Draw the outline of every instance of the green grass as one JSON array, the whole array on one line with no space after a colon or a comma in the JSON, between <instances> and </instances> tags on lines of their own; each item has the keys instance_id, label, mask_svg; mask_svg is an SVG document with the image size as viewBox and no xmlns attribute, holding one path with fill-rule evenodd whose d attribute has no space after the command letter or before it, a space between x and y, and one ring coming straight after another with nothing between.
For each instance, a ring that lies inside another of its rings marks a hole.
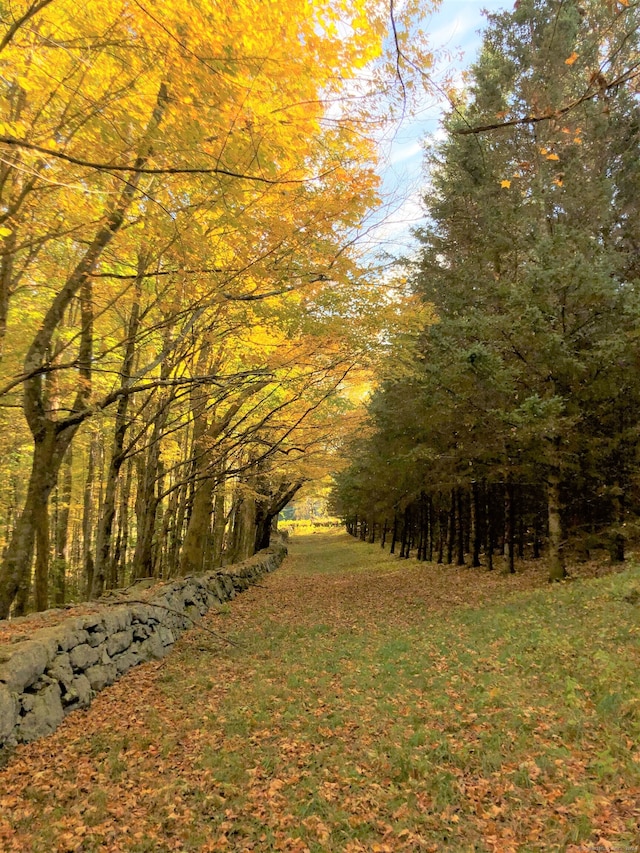
<instances>
[{"instance_id":1,"label":"green grass","mask_svg":"<svg viewBox=\"0 0 640 853\"><path fill-rule=\"evenodd\" d=\"M170 850L431 851L553 851L630 853L640 849L640 608L630 593L640 582L639 568L602 578L511 593L507 584L495 603L451 609L435 607L429 573L447 569L402 564L376 548L333 535L292 542L293 557L260 588L235 599L225 617L212 616L210 624L242 645L201 652L201 635L193 631L164 663L153 680L154 706L143 710L138 728L98 730L83 735L94 775L86 797L89 807L81 849ZM30 838L33 851L56 848L62 831L37 819L50 792L14 828ZM127 783L139 791L128 835L116 834L120 848L98 826L127 800ZM69 787L78 778L71 767L57 772ZM487 576L468 573L464 583L482 585ZM33 801L38 785L27 784Z\"/></svg>"}]
</instances>

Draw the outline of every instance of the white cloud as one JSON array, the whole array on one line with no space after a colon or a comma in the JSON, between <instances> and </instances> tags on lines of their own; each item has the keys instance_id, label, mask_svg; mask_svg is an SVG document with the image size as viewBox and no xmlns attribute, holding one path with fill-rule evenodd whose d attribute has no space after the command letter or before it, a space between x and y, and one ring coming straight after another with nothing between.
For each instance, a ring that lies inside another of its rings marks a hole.
<instances>
[{"instance_id":1,"label":"white cloud","mask_svg":"<svg viewBox=\"0 0 640 853\"><path fill-rule=\"evenodd\" d=\"M423 151L423 147L421 141L415 141L407 145L397 146L392 151L388 161L391 165L403 162L412 159L418 155L422 155Z\"/></svg>"}]
</instances>

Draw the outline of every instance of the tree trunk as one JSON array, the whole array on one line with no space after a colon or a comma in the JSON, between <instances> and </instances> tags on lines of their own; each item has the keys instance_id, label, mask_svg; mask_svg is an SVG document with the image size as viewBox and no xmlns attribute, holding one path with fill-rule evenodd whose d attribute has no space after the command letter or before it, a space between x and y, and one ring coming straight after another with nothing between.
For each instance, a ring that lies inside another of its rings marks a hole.
<instances>
[{"instance_id":1,"label":"tree trunk","mask_svg":"<svg viewBox=\"0 0 640 853\"><path fill-rule=\"evenodd\" d=\"M168 560L170 576L178 575L179 569L179 558L180 548L184 540L185 521L187 506L188 483L184 483L176 488L171 498L175 503L175 509L172 513L173 522L169 532L170 543L169 544Z\"/></svg>"},{"instance_id":2,"label":"tree trunk","mask_svg":"<svg viewBox=\"0 0 640 853\"><path fill-rule=\"evenodd\" d=\"M17 231L15 228L2 240L2 253L0 256L0 360L2 360L6 333L9 303L11 293L13 274L13 264L17 238Z\"/></svg>"},{"instance_id":3,"label":"tree trunk","mask_svg":"<svg viewBox=\"0 0 640 853\"><path fill-rule=\"evenodd\" d=\"M49 602L49 551L50 547L49 534L49 517L48 502L44 501L36 511L36 554L34 580L34 600L35 610L39 612L47 610Z\"/></svg>"},{"instance_id":4,"label":"tree trunk","mask_svg":"<svg viewBox=\"0 0 640 853\"><path fill-rule=\"evenodd\" d=\"M505 485L505 503L504 508L505 526L504 537L506 554L509 573L515 573L515 511L514 484L510 474Z\"/></svg>"},{"instance_id":5,"label":"tree trunk","mask_svg":"<svg viewBox=\"0 0 640 853\"><path fill-rule=\"evenodd\" d=\"M448 565L451 565L453 561L453 554L455 545L456 521L456 489L451 489L451 499L448 522L447 562Z\"/></svg>"},{"instance_id":6,"label":"tree trunk","mask_svg":"<svg viewBox=\"0 0 640 853\"><path fill-rule=\"evenodd\" d=\"M134 466L133 461L129 458L126 468L126 474L121 486L119 505L117 533L113 555L109 563L107 586L110 589L114 589L125 584L129 545L129 522L131 493Z\"/></svg>"},{"instance_id":7,"label":"tree trunk","mask_svg":"<svg viewBox=\"0 0 640 853\"><path fill-rule=\"evenodd\" d=\"M533 559L539 559L541 551L541 533L542 523L539 511L536 509L533 521L533 544L532 553Z\"/></svg>"},{"instance_id":8,"label":"tree trunk","mask_svg":"<svg viewBox=\"0 0 640 853\"><path fill-rule=\"evenodd\" d=\"M493 507L495 496L495 488L491 485L487 485L485 493L486 497L487 541L486 551L487 557L487 568L491 571L494 567L493 559L495 543L495 523Z\"/></svg>"},{"instance_id":9,"label":"tree trunk","mask_svg":"<svg viewBox=\"0 0 640 853\"><path fill-rule=\"evenodd\" d=\"M100 516L96 541L96 559L90 598L97 598L102 594L109 572L113 528L116 512L116 497L120 470L125 458L123 451L125 438L129 424L127 414L130 403L130 395L123 395L118 402L115 418L113 441L107 473L103 510ZM138 260L137 277L134 288L134 299L129 320L127 325L126 340L121 371L120 388L126 387L130 381L134 365L135 345L140 323L139 315L142 280L146 264L145 256L139 253Z\"/></svg>"},{"instance_id":10,"label":"tree trunk","mask_svg":"<svg viewBox=\"0 0 640 853\"><path fill-rule=\"evenodd\" d=\"M624 492L618 479L615 484L615 488L613 498L613 511L616 528L612 536L610 547L610 558L612 563L622 563L625 559L625 537L622 531L624 520L624 510L622 496Z\"/></svg>"},{"instance_id":11,"label":"tree trunk","mask_svg":"<svg viewBox=\"0 0 640 853\"><path fill-rule=\"evenodd\" d=\"M213 494L217 482L211 477L204 478L196 485L189 522L183 543L180 560L180 575L195 574L201 574L203 570L205 552L210 529L210 525L213 506Z\"/></svg>"},{"instance_id":12,"label":"tree trunk","mask_svg":"<svg viewBox=\"0 0 640 853\"><path fill-rule=\"evenodd\" d=\"M410 554L411 517L411 510L409 504L405 509L403 519L402 540L401 545L400 558L408 558Z\"/></svg>"},{"instance_id":13,"label":"tree trunk","mask_svg":"<svg viewBox=\"0 0 640 853\"><path fill-rule=\"evenodd\" d=\"M47 512L49 496L55 485L62 460L75 430L65 430L59 434L54 423L48 422L35 438L32 466L24 508L17 522L0 571L0 619L7 618L11 605L21 590L20 612L24 612L31 580L31 572L34 550L37 519Z\"/></svg>"},{"instance_id":14,"label":"tree trunk","mask_svg":"<svg viewBox=\"0 0 640 853\"><path fill-rule=\"evenodd\" d=\"M253 494L245 493L237 494L234 502L232 538L229 560L233 562L238 562L246 559L255 553L256 529L256 503Z\"/></svg>"},{"instance_id":15,"label":"tree trunk","mask_svg":"<svg viewBox=\"0 0 640 853\"><path fill-rule=\"evenodd\" d=\"M465 566L465 548L464 550L465 537L463 503L463 490L460 486L456 491L457 518L458 522L457 527L457 566Z\"/></svg>"},{"instance_id":16,"label":"tree trunk","mask_svg":"<svg viewBox=\"0 0 640 853\"><path fill-rule=\"evenodd\" d=\"M398 512L394 513L394 518L392 532L392 536L390 548L390 554L395 554L395 548L397 540L398 528L398 520L397 513Z\"/></svg>"},{"instance_id":17,"label":"tree trunk","mask_svg":"<svg viewBox=\"0 0 640 853\"><path fill-rule=\"evenodd\" d=\"M83 569L85 582L86 598L90 597L92 588L94 563L91 547L91 543L93 523L93 487L95 476L95 437L93 437L90 446L88 456L87 471L84 488L83 501L83 519L82 523L83 539Z\"/></svg>"},{"instance_id":18,"label":"tree trunk","mask_svg":"<svg viewBox=\"0 0 640 853\"><path fill-rule=\"evenodd\" d=\"M226 496L225 491L226 479L222 472L216 488L214 499L214 516L212 538L211 567L216 568L222 565L222 556L224 548L224 541L226 526L225 501Z\"/></svg>"},{"instance_id":19,"label":"tree trunk","mask_svg":"<svg viewBox=\"0 0 640 853\"><path fill-rule=\"evenodd\" d=\"M132 580L148 578L153 576L153 539L155 531L157 509L159 503L156 486L159 467L159 442L154 429L152 440L146 455L138 457L136 466L137 480L137 487L135 508L137 523L137 535L132 568Z\"/></svg>"},{"instance_id":20,"label":"tree trunk","mask_svg":"<svg viewBox=\"0 0 640 853\"><path fill-rule=\"evenodd\" d=\"M444 551L446 538L448 514L446 509L440 509L438 513L438 552L437 563L442 564L444 560Z\"/></svg>"},{"instance_id":21,"label":"tree trunk","mask_svg":"<svg viewBox=\"0 0 640 853\"><path fill-rule=\"evenodd\" d=\"M256 501L256 531L254 553L265 548L269 547L273 520L279 513L291 500L304 483L298 480L292 484L282 480L275 489L270 490L266 498Z\"/></svg>"},{"instance_id":22,"label":"tree trunk","mask_svg":"<svg viewBox=\"0 0 640 853\"><path fill-rule=\"evenodd\" d=\"M480 555L482 540L482 527L481 494L478 482L474 480L471 485L471 498L470 514L472 530L472 541L473 545L472 558L472 566L477 567L481 566Z\"/></svg>"},{"instance_id":23,"label":"tree trunk","mask_svg":"<svg viewBox=\"0 0 640 853\"><path fill-rule=\"evenodd\" d=\"M64 605L66 596L66 578L68 567L68 534L72 489L73 458L72 445L70 445L64 457L62 475L58 483L55 526L54 573L54 600L56 605Z\"/></svg>"},{"instance_id":24,"label":"tree trunk","mask_svg":"<svg viewBox=\"0 0 640 853\"><path fill-rule=\"evenodd\" d=\"M552 469L547 478L547 505L549 536L549 581L559 581L566 577L562 533L561 511L560 478L557 469Z\"/></svg>"}]
</instances>

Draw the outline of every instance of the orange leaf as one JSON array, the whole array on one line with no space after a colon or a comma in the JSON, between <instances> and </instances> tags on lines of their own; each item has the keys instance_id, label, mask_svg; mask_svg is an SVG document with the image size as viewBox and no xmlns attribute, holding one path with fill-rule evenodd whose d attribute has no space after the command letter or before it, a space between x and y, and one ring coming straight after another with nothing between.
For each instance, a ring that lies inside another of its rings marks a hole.
<instances>
[{"instance_id":1,"label":"orange leaf","mask_svg":"<svg viewBox=\"0 0 640 853\"><path fill-rule=\"evenodd\" d=\"M577 59L579 55L575 51L565 60L565 64L569 65L573 65Z\"/></svg>"},{"instance_id":2,"label":"orange leaf","mask_svg":"<svg viewBox=\"0 0 640 853\"><path fill-rule=\"evenodd\" d=\"M554 153L550 153L552 154L547 155L546 159L552 161L559 161L559 159L560 159L558 155Z\"/></svg>"},{"instance_id":3,"label":"orange leaf","mask_svg":"<svg viewBox=\"0 0 640 853\"><path fill-rule=\"evenodd\" d=\"M510 188L511 184L511 181L509 180L502 180L501 183L501 187L504 188Z\"/></svg>"}]
</instances>

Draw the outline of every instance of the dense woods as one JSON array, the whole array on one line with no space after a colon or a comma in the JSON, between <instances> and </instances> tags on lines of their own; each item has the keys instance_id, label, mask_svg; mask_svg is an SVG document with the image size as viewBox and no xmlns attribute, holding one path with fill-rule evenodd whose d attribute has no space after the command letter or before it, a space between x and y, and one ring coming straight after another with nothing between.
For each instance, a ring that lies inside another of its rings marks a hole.
<instances>
[{"instance_id":1,"label":"dense woods","mask_svg":"<svg viewBox=\"0 0 640 853\"><path fill-rule=\"evenodd\" d=\"M406 114L420 87L428 86L430 61L418 26L427 6L339 2L267 4L256 17L254 4L196 0L157 4L40 0L0 6L0 431L3 447L0 493L0 618L100 594L136 580L190 574L248 556L268 544L274 520L305 482L328 471L340 441L352 463L338 477L333 503L352 531L365 538L389 540L401 556L492 565L493 554L550 556L551 577L563 578L568 542L585 554L600 546L621 560L638 512L638 275L640 159L638 88L638 8L629 2L520 0L513 11L490 17L481 55L463 88L450 87L444 141L431 144L419 254L401 284L374 270L371 252L359 246L379 202L378 147L387 121ZM383 368L369 406L369 427L345 443L344 413L382 354ZM404 334L393 332L404 312Z\"/></svg>"},{"instance_id":2,"label":"dense woods","mask_svg":"<svg viewBox=\"0 0 640 853\"><path fill-rule=\"evenodd\" d=\"M375 340L375 294L355 247L359 231L377 200L376 152L371 129L382 125L382 103L393 114L394 80L381 44L387 23L385 10L344 2L265 4L207 2L158 3L41 1L1 5L0 75L0 428L3 446L0 492L0 618L88 596L146 577L165 578L244 558L268 543L271 524L325 452L332 421L344 405L334 396ZM363 323L348 322L366 311Z\"/></svg>"},{"instance_id":3,"label":"dense woods","mask_svg":"<svg viewBox=\"0 0 640 853\"><path fill-rule=\"evenodd\" d=\"M391 341L385 379L371 398L369 432L350 445L351 465L339 475L333 502L352 532L372 541L380 536L401 556L492 568L494 554L504 554L512 572L516 558L548 555L551 579L562 579L570 548L585 556L606 547L614 560L623 560L625 543L634 532L640 506L637 447L640 407L639 360L640 136L638 6L627 2L519 0L512 12L489 16L481 53L465 87L445 119L445 140L428 148L429 187L424 196L428 223L419 231L419 258L410 268L407 287L434 315L419 333Z\"/></svg>"}]
</instances>

